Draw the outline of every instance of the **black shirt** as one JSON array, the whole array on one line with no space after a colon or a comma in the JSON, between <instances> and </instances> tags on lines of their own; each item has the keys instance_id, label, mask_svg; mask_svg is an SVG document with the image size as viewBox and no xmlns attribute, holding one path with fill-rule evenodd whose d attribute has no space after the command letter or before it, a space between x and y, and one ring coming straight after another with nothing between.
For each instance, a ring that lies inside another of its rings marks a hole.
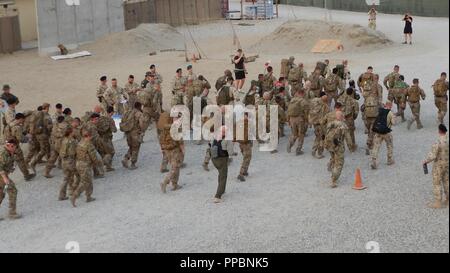
<instances>
[{"instance_id":1,"label":"black shirt","mask_svg":"<svg viewBox=\"0 0 450 273\"><path fill-rule=\"evenodd\" d=\"M242 57L238 63L235 63L235 69L238 70L244 70L244 57ZM235 56L234 59L235 61L239 59L241 57Z\"/></svg>"}]
</instances>

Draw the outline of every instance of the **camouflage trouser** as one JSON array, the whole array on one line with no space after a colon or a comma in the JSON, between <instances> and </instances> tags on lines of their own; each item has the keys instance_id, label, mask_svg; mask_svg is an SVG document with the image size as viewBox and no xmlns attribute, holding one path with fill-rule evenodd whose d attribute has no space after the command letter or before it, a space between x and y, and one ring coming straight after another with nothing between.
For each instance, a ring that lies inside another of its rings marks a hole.
<instances>
[{"instance_id":1,"label":"camouflage trouser","mask_svg":"<svg viewBox=\"0 0 450 273\"><path fill-rule=\"evenodd\" d=\"M102 138L103 142L104 150L103 162L105 166L109 169L113 168L112 167L112 164L113 158L115 154L115 151L112 139L109 137L104 137Z\"/></svg>"},{"instance_id":2,"label":"camouflage trouser","mask_svg":"<svg viewBox=\"0 0 450 273\"><path fill-rule=\"evenodd\" d=\"M372 131L374 123L375 123L376 119L377 118L367 118L366 116L366 121L365 123L367 131L368 129L367 147L370 151L371 150L373 149L374 141L374 137L375 133Z\"/></svg>"},{"instance_id":3,"label":"camouflage trouser","mask_svg":"<svg viewBox=\"0 0 450 273\"><path fill-rule=\"evenodd\" d=\"M86 198L90 198L93 192L93 185L92 178L93 180L92 165L89 163L81 161L77 161L76 164L76 170L80 178L79 184L74 193L73 193L75 198L79 197L81 193L85 192Z\"/></svg>"},{"instance_id":4,"label":"camouflage trouser","mask_svg":"<svg viewBox=\"0 0 450 273\"><path fill-rule=\"evenodd\" d=\"M306 123L303 118L304 117L298 116L300 117L290 117L291 135L289 139L289 144L292 148L295 144L298 139L298 145L297 150L300 151L302 150L304 141L305 133L305 127Z\"/></svg>"},{"instance_id":5,"label":"camouflage trouser","mask_svg":"<svg viewBox=\"0 0 450 273\"><path fill-rule=\"evenodd\" d=\"M204 165L208 165L210 163L211 159L211 149L208 145L208 147L206 151L204 161Z\"/></svg>"},{"instance_id":6,"label":"camouflage trouser","mask_svg":"<svg viewBox=\"0 0 450 273\"><path fill-rule=\"evenodd\" d=\"M410 121L411 123L416 122L417 126L417 128L421 128L422 126L422 124L420 118L420 109L421 107L419 102L415 103L409 102L409 105L413 116L411 120Z\"/></svg>"},{"instance_id":7,"label":"camouflage trouser","mask_svg":"<svg viewBox=\"0 0 450 273\"><path fill-rule=\"evenodd\" d=\"M309 90L312 92L316 98L319 98L320 97L321 89L317 89L315 90Z\"/></svg>"},{"instance_id":8,"label":"camouflage trouser","mask_svg":"<svg viewBox=\"0 0 450 273\"><path fill-rule=\"evenodd\" d=\"M48 135L44 134L39 134L41 135L36 135L36 138L39 143L40 150L39 151L39 152L35 158L32 162L31 165L34 166L40 161L47 155L47 157L50 153L50 144Z\"/></svg>"},{"instance_id":9,"label":"camouflage trouser","mask_svg":"<svg viewBox=\"0 0 450 273\"><path fill-rule=\"evenodd\" d=\"M437 107L438 111L438 119L441 124L445 123L444 122L444 119L448 110L448 106L447 101L448 100L446 96L442 97L435 97L435 106Z\"/></svg>"},{"instance_id":10,"label":"camouflage trouser","mask_svg":"<svg viewBox=\"0 0 450 273\"><path fill-rule=\"evenodd\" d=\"M17 194L18 192L13 181L11 180L10 179L10 184L8 185L8 189L5 191L8 193L9 203L9 211L10 215L16 213L16 208ZM4 191L5 184L2 177L0 177L0 206L4 199L6 194Z\"/></svg>"},{"instance_id":11,"label":"camouflage trouser","mask_svg":"<svg viewBox=\"0 0 450 273\"><path fill-rule=\"evenodd\" d=\"M39 152L40 148L39 143L35 137L33 137L33 138L29 140L29 150L25 160L28 164L31 162L35 155L36 156Z\"/></svg>"},{"instance_id":12,"label":"camouflage trouser","mask_svg":"<svg viewBox=\"0 0 450 273\"><path fill-rule=\"evenodd\" d=\"M388 164L392 164L394 162L393 155L393 137L391 133L386 134L382 135L382 134L375 133L374 140L374 142L372 152L372 163L376 165L377 163L379 151L384 140L386 143L387 148L387 152Z\"/></svg>"},{"instance_id":13,"label":"camouflage trouser","mask_svg":"<svg viewBox=\"0 0 450 273\"><path fill-rule=\"evenodd\" d=\"M25 177L29 176L28 164L26 163L23 152L19 144L16 149L15 151L14 158L19 168Z\"/></svg>"},{"instance_id":14,"label":"camouflage trouser","mask_svg":"<svg viewBox=\"0 0 450 273\"><path fill-rule=\"evenodd\" d=\"M303 87L303 83L300 81L289 81L289 85L291 86L291 90L292 96L293 94L292 92L296 91L297 90L298 90Z\"/></svg>"},{"instance_id":15,"label":"camouflage trouser","mask_svg":"<svg viewBox=\"0 0 450 273\"><path fill-rule=\"evenodd\" d=\"M76 163L74 159L63 159L62 161L62 165L64 177L64 181L60 189L59 198L62 199L67 197L67 189L68 191L68 195L71 197L79 185L80 178L76 170Z\"/></svg>"},{"instance_id":16,"label":"camouflage trouser","mask_svg":"<svg viewBox=\"0 0 450 273\"><path fill-rule=\"evenodd\" d=\"M345 122L348 128L352 143L347 143L347 144L350 150L351 149L356 146L355 131L355 121L353 117L353 114L352 114L345 117Z\"/></svg>"},{"instance_id":17,"label":"camouflage trouser","mask_svg":"<svg viewBox=\"0 0 450 273\"><path fill-rule=\"evenodd\" d=\"M319 155L322 155L324 150L324 132L323 127L319 124L314 124L314 128L315 138L314 143L312 149L313 152L318 152Z\"/></svg>"},{"instance_id":18,"label":"camouflage trouser","mask_svg":"<svg viewBox=\"0 0 450 273\"><path fill-rule=\"evenodd\" d=\"M59 157L60 146L60 142L62 142L57 140L52 140L51 147L50 157L48 160L45 171L46 171L46 174L49 174L50 172L54 167Z\"/></svg>"},{"instance_id":19,"label":"camouflage trouser","mask_svg":"<svg viewBox=\"0 0 450 273\"><path fill-rule=\"evenodd\" d=\"M127 160L131 160L132 163L136 163L138 159L139 152L141 144L141 139L140 134L139 134L135 132L126 133L127 143L129 147L127 154L125 155L125 159Z\"/></svg>"},{"instance_id":20,"label":"camouflage trouser","mask_svg":"<svg viewBox=\"0 0 450 273\"><path fill-rule=\"evenodd\" d=\"M406 108L406 98L404 94L400 92L389 92L388 98L389 100L394 102L397 106L397 111L396 116L398 116L402 117L402 120L405 120L404 113L404 112Z\"/></svg>"},{"instance_id":21,"label":"camouflage trouser","mask_svg":"<svg viewBox=\"0 0 450 273\"><path fill-rule=\"evenodd\" d=\"M252 157L252 146L253 148L252 142L247 142L249 143L240 143L240 149L243 156L243 159L240 171L240 175L243 175L248 173L248 171Z\"/></svg>"},{"instance_id":22,"label":"camouflage trouser","mask_svg":"<svg viewBox=\"0 0 450 273\"><path fill-rule=\"evenodd\" d=\"M165 176L163 184L167 185L171 182L173 187L176 187L178 183L180 171L180 167L182 162L182 153L180 148L176 148L172 150L165 150L164 152L171 167L169 173Z\"/></svg>"},{"instance_id":23,"label":"camouflage trouser","mask_svg":"<svg viewBox=\"0 0 450 273\"><path fill-rule=\"evenodd\" d=\"M328 107L332 108L331 107L331 104L333 100L335 104L337 102L337 98L338 94L337 90L335 91L326 91L326 93L328 101L327 100Z\"/></svg>"},{"instance_id":24,"label":"camouflage trouser","mask_svg":"<svg viewBox=\"0 0 450 273\"><path fill-rule=\"evenodd\" d=\"M165 150L162 150L162 160L160 169L161 171L162 172L168 168L169 160L167 154Z\"/></svg>"},{"instance_id":25,"label":"camouflage trouser","mask_svg":"<svg viewBox=\"0 0 450 273\"><path fill-rule=\"evenodd\" d=\"M449 167L448 162L443 162L445 163L434 163L432 174L433 178L433 194L436 201L442 201L442 187L444 190L444 194L447 201L449 198Z\"/></svg>"},{"instance_id":26,"label":"camouflage trouser","mask_svg":"<svg viewBox=\"0 0 450 273\"><path fill-rule=\"evenodd\" d=\"M330 151L331 158L330 159L329 166L331 170L332 175L331 177L333 182L337 182L341 174L344 164L345 160L344 159L345 150L343 144L341 144L341 145L334 150L335 151Z\"/></svg>"}]
</instances>

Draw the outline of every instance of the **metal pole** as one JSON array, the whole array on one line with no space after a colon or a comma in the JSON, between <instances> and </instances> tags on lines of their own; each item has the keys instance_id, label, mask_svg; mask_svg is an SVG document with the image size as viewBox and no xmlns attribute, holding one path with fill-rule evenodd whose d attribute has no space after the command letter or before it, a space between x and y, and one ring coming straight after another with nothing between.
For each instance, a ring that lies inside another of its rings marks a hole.
<instances>
[{"instance_id":1,"label":"metal pole","mask_svg":"<svg viewBox=\"0 0 450 273\"><path fill-rule=\"evenodd\" d=\"M243 1L245 0L241 0L240 2L241 6L241 18L239 19L243 19L244 15L243 11L244 13L243 8Z\"/></svg>"}]
</instances>

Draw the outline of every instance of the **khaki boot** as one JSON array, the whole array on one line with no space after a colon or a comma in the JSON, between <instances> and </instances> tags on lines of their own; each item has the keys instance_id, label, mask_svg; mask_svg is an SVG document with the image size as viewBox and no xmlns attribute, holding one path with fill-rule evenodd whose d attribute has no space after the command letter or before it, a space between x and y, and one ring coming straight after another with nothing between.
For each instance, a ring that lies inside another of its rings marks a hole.
<instances>
[{"instance_id":1,"label":"khaki boot","mask_svg":"<svg viewBox=\"0 0 450 273\"><path fill-rule=\"evenodd\" d=\"M413 122L412 120L409 120L407 124L407 129L410 130Z\"/></svg>"},{"instance_id":2,"label":"khaki boot","mask_svg":"<svg viewBox=\"0 0 450 273\"><path fill-rule=\"evenodd\" d=\"M32 174L28 174L24 176L25 181L29 181L33 180L36 176L36 174L34 173Z\"/></svg>"},{"instance_id":3,"label":"khaki boot","mask_svg":"<svg viewBox=\"0 0 450 273\"><path fill-rule=\"evenodd\" d=\"M47 169L46 167L45 172L43 176L49 179L53 178L53 177L50 173L51 170L48 168Z\"/></svg>"},{"instance_id":4,"label":"khaki boot","mask_svg":"<svg viewBox=\"0 0 450 273\"><path fill-rule=\"evenodd\" d=\"M164 195L167 191L167 184L169 184L165 181L164 181L160 184L162 193L164 193Z\"/></svg>"},{"instance_id":5,"label":"khaki boot","mask_svg":"<svg viewBox=\"0 0 450 273\"><path fill-rule=\"evenodd\" d=\"M296 156L299 156L304 154L304 153L301 149L297 149L296 152Z\"/></svg>"},{"instance_id":6,"label":"khaki boot","mask_svg":"<svg viewBox=\"0 0 450 273\"><path fill-rule=\"evenodd\" d=\"M86 202L88 203L93 202L97 199L91 197L87 197Z\"/></svg>"},{"instance_id":7,"label":"khaki boot","mask_svg":"<svg viewBox=\"0 0 450 273\"><path fill-rule=\"evenodd\" d=\"M182 186L181 186L177 184L173 186L172 191L176 191L182 188Z\"/></svg>"},{"instance_id":8,"label":"khaki boot","mask_svg":"<svg viewBox=\"0 0 450 273\"><path fill-rule=\"evenodd\" d=\"M331 183L330 187L333 188L337 188L338 187L337 182L333 180Z\"/></svg>"},{"instance_id":9,"label":"khaki boot","mask_svg":"<svg viewBox=\"0 0 450 273\"><path fill-rule=\"evenodd\" d=\"M77 194L74 193L71 197L70 200L73 207L75 208L77 207L76 204Z\"/></svg>"},{"instance_id":10,"label":"khaki boot","mask_svg":"<svg viewBox=\"0 0 450 273\"><path fill-rule=\"evenodd\" d=\"M202 166L205 171L210 171L209 166L208 168L208 164L204 163L203 162Z\"/></svg>"},{"instance_id":11,"label":"khaki boot","mask_svg":"<svg viewBox=\"0 0 450 273\"><path fill-rule=\"evenodd\" d=\"M291 153L292 149L292 145L289 141L288 144L287 149L287 153Z\"/></svg>"},{"instance_id":12,"label":"khaki boot","mask_svg":"<svg viewBox=\"0 0 450 273\"><path fill-rule=\"evenodd\" d=\"M137 168L136 163L132 162L130 167L129 168L130 170L134 170L138 169L138 166Z\"/></svg>"},{"instance_id":13,"label":"khaki boot","mask_svg":"<svg viewBox=\"0 0 450 273\"><path fill-rule=\"evenodd\" d=\"M127 169L129 169L128 160L127 159L123 159L122 162L123 167Z\"/></svg>"},{"instance_id":14,"label":"khaki boot","mask_svg":"<svg viewBox=\"0 0 450 273\"><path fill-rule=\"evenodd\" d=\"M442 207L441 201L435 201L433 202L428 204L428 207L434 209L441 209Z\"/></svg>"},{"instance_id":15,"label":"khaki boot","mask_svg":"<svg viewBox=\"0 0 450 273\"><path fill-rule=\"evenodd\" d=\"M16 209L10 209L9 212L8 218L12 220L20 219L22 216L16 212Z\"/></svg>"},{"instance_id":16,"label":"khaki boot","mask_svg":"<svg viewBox=\"0 0 450 273\"><path fill-rule=\"evenodd\" d=\"M237 177L239 181L244 182L246 181L245 177L242 175L240 175Z\"/></svg>"}]
</instances>

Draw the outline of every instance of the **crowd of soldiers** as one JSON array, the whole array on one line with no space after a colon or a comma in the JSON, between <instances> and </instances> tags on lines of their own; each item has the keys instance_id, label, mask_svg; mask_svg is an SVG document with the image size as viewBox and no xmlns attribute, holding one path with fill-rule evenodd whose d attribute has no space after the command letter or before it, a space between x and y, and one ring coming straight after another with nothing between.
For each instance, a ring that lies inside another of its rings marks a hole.
<instances>
[{"instance_id":1,"label":"crowd of soldiers","mask_svg":"<svg viewBox=\"0 0 450 273\"><path fill-rule=\"evenodd\" d=\"M423 127L420 117L420 101L426 98L418 79L413 79L411 87L406 82L397 65L381 84L379 76L371 66L354 81L351 76L346 59L331 70L330 61L318 62L314 71L309 76L302 63L296 64L293 57L282 61L281 76L276 78L272 67L267 64L264 73L252 82L248 92L239 89L231 71L227 70L216 81L214 95L209 94L212 86L204 76L194 74L192 65L188 66L185 76L182 69L177 69L171 85L171 106L184 105L188 107L192 115L194 98L201 98L202 109L211 103L219 106L234 105L251 105L257 108L274 106L278 108L278 134L280 138L285 137L284 129L287 123L291 129L287 149L289 154L296 144L296 156L304 155L304 140L310 129L314 131L313 157L323 160L325 149L331 155L327 170L331 173L330 187L336 188L344 165L345 147L352 153L357 152L355 120L362 115L367 134L366 153L370 158L371 169L378 169L378 155L382 142L387 142L387 165L395 165L392 129L398 119L406 123L409 130L414 122L419 130ZM173 123L181 123L181 116L173 118L162 106L162 77L156 70L156 65L151 65L141 84L136 83L134 76L130 75L124 87L120 87L116 79L111 79L109 86L107 76L102 76L96 94L99 104L82 117L72 117L72 110L58 103L54 114L50 115L51 105L46 102L33 111L15 112L20 100L11 93L10 86L4 85L0 103L6 102L8 109L3 115L1 125L4 146L0 150L0 205L7 193L9 198L9 217L13 219L21 218L16 211L17 188L9 176L13 171L15 162L28 182L35 177L37 164L45 164L44 178L52 178L51 171L57 167L63 169L64 179L59 192L59 201L70 200L75 208L78 197L84 192L87 202L93 202L93 179L105 177L105 172L115 171L112 165L115 154L113 134L120 130L124 133L129 148L122 161L123 168L136 170L141 145L151 123L155 122L163 158L160 171L167 174L161 184L161 190L165 194L168 185L172 184L172 190L179 190L180 169L184 167L185 145L183 140L174 140L170 133ZM440 137L424 164L434 162L433 173L435 200L430 207L437 208L448 204L448 145L447 128L443 125L446 114L449 89L446 72L433 85ZM248 177L254 141L248 133L248 115L245 115L245 139L223 144L218 152L214 147L218 140L213 140L207 145L203 168L208 172L210 160L219 171L219 183L214 202L219 204L225 191L230 155L238 155L234 151L234 143L238 143L243 157L238 180L244 182ZM406 120L405 112L407 102L413 115L410 120ZM121 124L117 129L113 115L121 115ZM26 157L21 148L20 144L28 143L29 149ZM383 103L383 88L388 91L388 101ZM270 116L267 110L266 125L269 131ZM395 103L397 110L395 114L390 110ZM221 127L221 132L224 136L227 128ZM443 202L441 186L444 190L445 198ZM206 122L209 117L204 117L201 122ZM257 143L265 142L256 137ZM200 146L204 141L196 141ZM363 100L360 106L361 95Z\"/></svg>"}]
</instances>

